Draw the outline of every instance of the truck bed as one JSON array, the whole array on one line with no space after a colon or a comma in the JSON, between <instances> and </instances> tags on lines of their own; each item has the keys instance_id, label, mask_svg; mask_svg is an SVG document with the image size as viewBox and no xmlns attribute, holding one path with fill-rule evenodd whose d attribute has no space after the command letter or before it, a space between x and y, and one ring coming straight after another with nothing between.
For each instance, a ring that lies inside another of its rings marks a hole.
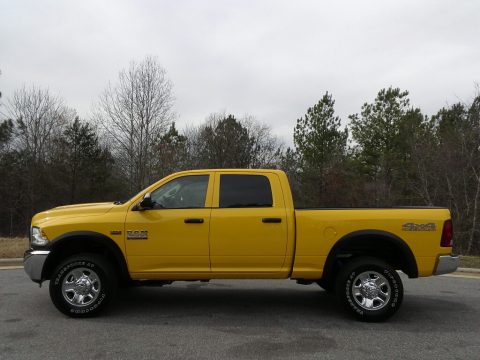
<instances>
[{"instance_id":1,"label":"truck bed","mask_svg":"<svg viewBox=\"0 0 480 360\"><path fill-rule=\"evenodd\" d=\"M321 277L327 257L337 244L353 236L368 238L372 241L384 242L386 237L405 243L414 255L419 276L429 276L433 274L438 256L450 254L451 249L439 246L444 222L450 218L449 209L437 207L394 207L388 208L307 208L295 209L296 229L296 242L294 267L292 277L307 278Z\"/></svg>"}]
</instances>

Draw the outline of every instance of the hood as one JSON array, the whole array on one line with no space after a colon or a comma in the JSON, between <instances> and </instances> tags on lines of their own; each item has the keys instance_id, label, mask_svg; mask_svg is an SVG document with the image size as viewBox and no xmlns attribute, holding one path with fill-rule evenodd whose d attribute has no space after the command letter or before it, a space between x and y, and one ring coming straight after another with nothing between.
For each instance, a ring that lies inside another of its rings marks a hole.
<instances>
[{"instance_id":1,"label":"hood","mask_svg":"<svg viewBox=\"0 0 480 360\"><path fill-rule=\"evenodd\" d=\"M38 213L32 218L32 223L39 224L52 218L65 217L76 217L81 216L100 215L108 212L111 208L115 206L113 202L107 202L105 203L86 203L82 204L68 205L56 207L46 211Z\"/></svg>"}]
</instances>

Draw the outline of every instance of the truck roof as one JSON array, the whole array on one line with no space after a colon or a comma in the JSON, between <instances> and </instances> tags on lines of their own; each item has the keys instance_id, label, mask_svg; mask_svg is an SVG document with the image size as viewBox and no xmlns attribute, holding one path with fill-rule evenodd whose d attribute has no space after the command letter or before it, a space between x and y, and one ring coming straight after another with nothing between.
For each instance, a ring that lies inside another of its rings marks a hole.
<instances>
[{"instance_id":1,"label":"truck roof","mask_svg":"<svg viewBox=\"0 0 480 360\"><path fill-rule=\"evenodd\" d=\"M250 169L238 168L217 168L215 169L198 169L186 170L175 173L178 174L182 173L203 172L207 171L214 172L249 172L253 173L264 172L276 173L283 174L284 172L285 171L274 169L256 169L248 168Z\"/></svg>"}]
</instances>

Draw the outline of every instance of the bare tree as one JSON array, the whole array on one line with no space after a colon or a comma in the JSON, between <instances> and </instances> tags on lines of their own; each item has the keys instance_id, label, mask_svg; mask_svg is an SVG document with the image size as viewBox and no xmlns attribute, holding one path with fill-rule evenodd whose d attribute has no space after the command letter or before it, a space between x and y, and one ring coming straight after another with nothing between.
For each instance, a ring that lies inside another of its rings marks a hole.
<instances>
[{"instance_id":1,"label":"bare tree","mask_svg":"<svg viewBox=\"0 0 480 360\"><path fill-rule=\"evenodd\" d=\"M272 129L267 125L258 121L252 115L246 115L242 120L242 125L246 128L250 137L253 141L251 162L250 166L253 168L276 168L280 165L283 145L279 138L272 134Z\"/></svg>"},{"instance_id":2,"label":"bare tree","mask_svg":"<svg viewBox=\"0 0 480 360\"><path fill-rule=\"evenodd\" d=\"M6 197L5 201L9 211L9 218L13 219L14 214L21 211L26 223L34 213L41 209L44 205L39 202L39 189L44 187L48 180L49 170L46 164L52 151L55 136L61 133L64 126L73 112L64 105L62 100L50 94L48 90L33 86L29 87L24 87L14 92L13 97L7 100L6 107L6 116L11 120L13 135L11 150L8 155L8 166L14 165L9 174L11 185ZM21 174L32 174L22 178ZM10 234L14 224L10 223Z\"/></svg>"},{"instance_id":3,"label":"bare tree","mask_svg":"<svg viewBox=\"0 0 480 360\"><path fill-rule=\"evenodd\" d=\"M16 122L17 134L15 144L18 150L23 152L28 156L31 161L40 162L46 158L53 135L61 131L68 118L74 115L73 112L66 107L61 99L50 94L48 90L33 86L29 88L25 86L14 92L13 97L7 101L7 116Z\"/></svg>"},{"instance_id":4,"label":"bare tree","mask_svg":"<svg viewBox=\"0 0 480 360\"><path fill-rule=\"evenodd\" d=\"M95 117L110 139L110 145L123 174L128 178L130 192L138 191L154 181L153 177L152 164L155 156L154 145L160 137L168 128L173 118L172 108L173 104L172 85L166 75L166 71L155 58L148 57L139 64L132 62L127 70L122 70L119 74L118 82L114 86L109 85L101 96L95 112Z\"/></svg>"},{"instance_id":5,"label":"bare tree","mask_svg":"<svg viewBox=\"0 0 480 360\"><path fill-rule=\"evenodd\" d=\"M216 167L220 168L233 167L244 168L277 167L280 161L282 145L276 136L272 136L270 127L257 121L251 116L247 115L238 120L232 115L222 113L213 113L208 116L204 123L197 127L191 127L184 130L184 135L187 139L187 143L189 159L187 163L192 168Z\"/></svg>"}]
</instances>

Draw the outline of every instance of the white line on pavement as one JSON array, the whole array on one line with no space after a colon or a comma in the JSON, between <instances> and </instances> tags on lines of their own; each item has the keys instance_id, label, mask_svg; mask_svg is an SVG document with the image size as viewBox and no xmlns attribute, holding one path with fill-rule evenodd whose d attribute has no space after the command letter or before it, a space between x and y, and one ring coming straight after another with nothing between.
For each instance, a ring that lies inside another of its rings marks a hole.
<instances>
[{"instance_id":1,"label":"white line on pavement","mask_svg":"<svg viewBox=\"0 0 480 360\"><path fill-rule=\"evenodd\" d=\"M19 269L23 269L23 266L2 266L1 268L0 266L0 270L6 270Z\"/></svg>"},{"instance_id":2,"label":"white line on pavement","mask_svg":"<svg viewBox=\"0 0 480 360\"><path fill-rule=\"evenodd\" d=\"M475 279L480 280L480 276L471 275L467 275L451 274L450 274L441 275L441 276L450 277L462 278Z\"/></svg>"}]
</instances>

